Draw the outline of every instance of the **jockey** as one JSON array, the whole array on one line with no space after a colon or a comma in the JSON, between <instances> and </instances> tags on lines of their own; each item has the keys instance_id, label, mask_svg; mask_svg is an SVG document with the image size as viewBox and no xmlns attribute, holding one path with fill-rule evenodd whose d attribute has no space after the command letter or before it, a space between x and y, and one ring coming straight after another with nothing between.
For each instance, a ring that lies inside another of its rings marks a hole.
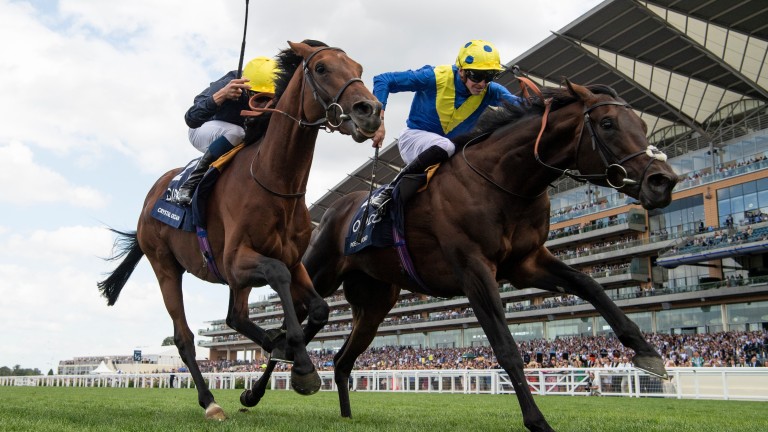
<instances>
[{"instance_id":1,"label":"jockey","mask_svg":"<svg viewBox=\"0 0 768 432\"><path fill-rule=\"evenodd\" d=\"M406 174L420 173L430 166L445 161L455 153L455 146L450 139L472 130L484 110L490 106L499 106L505 103L521 105L521 99L509 92L504 86L492 81L504 69L500 62L499 52L492 43L482 40L471 40L461 47L454 65L425 66L417 70L383 73L374 77L374 94L386 109L388 94L406 91L415 92L405 129L400 134L398 146L402 159L408 164L397 176L370 204L375 208L379 208L389 200L395 184ZM384 121L373 138L374 146L381 147L385 134ZM381 114L382 120L385 112L383 108Z\"/></svg>"},{"instance_id":2,"label":"jockey","mask_svg":"<svg viewBox=\"0 0 768 432\"><path fill-rule=\"evenodd\" d=\"M209 87L195 97L193 106L185 113L185 120L189 128L189 140L195 148L204 153L187 180L179 189L177 202L182 205L188 205L191 201L195 190L210 164L242 142L245 136L244 119L241 115L241 111L250 109L249 99L252 94L263 93L266 102L274 96L275 88L274 82L277 71L277 64L275 60L267 57L256 57L246 64L242 72L242 78L237 78L237 71L231 71L218 80L211 83Z\"/></svg>"}]
</instances>

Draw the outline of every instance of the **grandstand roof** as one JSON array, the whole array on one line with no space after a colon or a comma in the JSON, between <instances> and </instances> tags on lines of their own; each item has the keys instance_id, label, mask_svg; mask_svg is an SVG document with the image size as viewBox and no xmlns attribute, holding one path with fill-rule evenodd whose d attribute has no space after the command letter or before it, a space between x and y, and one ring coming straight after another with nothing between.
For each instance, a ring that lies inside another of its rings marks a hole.
<instances>
[{"instance_id":1,"label":"grandstand roof","mask_svg":"<svg viewBox=\"0 0 768 432\"><path fill-rule=\"evenodd\" d=\"M506 64L509 69L516 65L539 85L558 86L564 76L578 84L604 84L613 87L648 123L650 136L668 142L693 136L712 146L718 133L716 123L707 121L718 117L718 110L729 107L728 115L737 115L743 104L764 105L768 102L768 3L764 0L740 0L733 2L722 0L607 0ZM312 221L317 224L328 206L341 196L353 191L369 190L374 162L369 160L309 207ZM390 182L403 165L395 142L381 150L375 172L374 185ZM514 75L508 70L497 81L515 92L520 91Z\"/></svg>"}]
</instances>

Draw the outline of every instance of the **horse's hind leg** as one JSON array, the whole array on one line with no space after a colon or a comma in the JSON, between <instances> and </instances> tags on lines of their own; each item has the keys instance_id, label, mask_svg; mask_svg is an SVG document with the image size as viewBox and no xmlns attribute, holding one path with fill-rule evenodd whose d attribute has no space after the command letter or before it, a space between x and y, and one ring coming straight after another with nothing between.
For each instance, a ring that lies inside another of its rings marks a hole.
<instances>
[{"instance_id":1,"label":"horse's hind leg","mask_svg":"<svg viewBox=\"0 0 768 432\"><path fill-rule=\"evenodd\" d=\"M341 417L351 417L351 409L349 397L349 377L356 360L368 347L375 337L379 325L384 319L396 302L400 291L397 287L374 279L362 273L350 273L344 283L345 295L352 308L352 330L350 335L334 358L334 378L338 391Z\"/></svg>"},{"instance_id":2,"label":"horse's hind leg","mask_svg":"<svg viewBox=\"0 0 768 432\"><path fill-rule=\"evenodd\" d=\"M534 401L523 370L524 366L523 360L507 325L504 311L498 291L498 286L494 278L486 270L472 271L468 269L462 275L464 279L462 283L471 306L489 341L500 366L506 371L512 382L522 413L525 426L532 432L549 432L553 431Z\"/></svg>"},{"instance_id":3,"label":"horse's hind leg","mask_svg":"<svg viewBox=\"0 0 768 432\"><path fill-rule=\"evenodd\" d=\"M159 282L165 306L173 322L174 330L174 342L183 361L187 366L198 391L198 401L201 407L205 409L206 419L221 420L227 419L225 413L215 401L203 377L196 360L196 353L193 334L188 325L185 314L181 283L183 270L176 264L170 263L163 265L153 259L149 259Z\"/></svg>"},{"instance_id":4,"label":"horse's hind leg","mask_svg":"<svg viewBox=\"0 0 768 432\"><path fill-rule=\"evenodd\" d=\"M553 256L543 247L537 255L534 266L526 268L518 274L527 274L531 276L522 281L522 286L532 286L554 292L564 292L575 295L591 303L595 308L605 319L623 345L634 350L636 354L633 360L634 366L651 374L664 378L668 376L661 358L657 352L645 339L639 329L608 296L601 285L589 276L568 266Z\"/></svg>"}]
</instances>

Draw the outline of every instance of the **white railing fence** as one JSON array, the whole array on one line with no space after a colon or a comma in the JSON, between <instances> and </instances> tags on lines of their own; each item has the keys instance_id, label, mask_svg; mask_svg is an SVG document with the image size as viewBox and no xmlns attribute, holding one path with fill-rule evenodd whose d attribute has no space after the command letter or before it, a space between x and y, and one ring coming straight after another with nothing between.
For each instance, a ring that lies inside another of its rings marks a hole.
<instances>
[{"instance_id":1,"label":"white railing fence","mask_svg":"<svg viewBox=\"0 0 768 432\"><path fill-rule=\"evenodd\" d=\"M635 369L538 369L526 370L526 377L532 393L537 395L655 397L686 399L752 400L768 401L768 368L721 367L717 368L669 368L671 380L665 381ZM349 386L356 391L373 391L481 394L509 394L514 392L510 379L503 370L446 369L442 370L376 370L354 371L350 377ZM97 387L132 388L193 388L194 384L189 373L151 374L64 375L10 377L0 377L0 386ZM204 373L211 389L225 389L248 388L261 376L261 372ZM273 390L291 390L290 372L274 372L268 386ZM336 391L332 371L321 371L322 391ZM595 374L591 381L589 373Z\"/></svg>"}]
</instances>

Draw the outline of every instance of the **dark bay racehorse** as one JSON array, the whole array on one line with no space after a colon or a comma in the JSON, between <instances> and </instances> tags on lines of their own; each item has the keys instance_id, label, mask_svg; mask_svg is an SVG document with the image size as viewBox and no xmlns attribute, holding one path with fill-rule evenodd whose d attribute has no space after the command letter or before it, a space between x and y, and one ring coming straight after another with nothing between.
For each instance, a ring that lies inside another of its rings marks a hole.
<instances>
[{"instance_id":1,"label":"dark bay racehorse","mask_svg":"<svg viewBox=\"0 0 768 432\"><path fill-rule=\"evenodd\" d=\"M331 48L315 41L304 43L289 43L290 47L277 56L281 71L276 81L276 104L262 140L241 150L221 175L211 194L207 208L207 229L216 265L229 286L230 294L226 323L270 352L279 344L294 361L291 384L298 393L311 394L320 389L319 377L306 352L306 343L291 298L291 290L313 293L311 281L300 260L309 242L312 228L304 197L318 131L322 127L350 135L358 142L366 141L379 127L381 105L361 81L362 67L338 48ZM202 257L196 234L175 229L151 217L153 204L165 194L168 183L180 170L174 169L161 177L148 193L135 233L119 233L118 244L121 248L112 259L125 257L113 273L98 285L110 305L114 304L122 288L143 255L147 256L159 282L165 304L173 322L175 343L195 382L199 401L208 418L223 419L225 415L209 390L195 360L194 337L187 324L183 305L182 275L186 271L203 280L219 282ZM252 287L268 285L277 292L284 306L286 333L275 338L249 320L248 299ZM310 316L310 322L321 328L327 320L328 306L317 294L308 302L317 313ZM302 321L307 316L307 311L300 311Z\"/></svg>"},{"instance_id":2,"label":"dark bay racehorse","mask_svg":"<svg viewBox=\"0 0 768 432\"><path fill-rule=\"evenodd\" d=\"M417 194L406 207L405 238L417 272L428 290L414 282L403 270L395 248L370 248L352 256L344 256L345 238L351 219L365 199L365 192L350 194L336 201L327 211L315 231L303 261L317 291L327 298L342 284L353 318L351 334L333 360L342 416L351 416L347 381L356 359L373 341L379 325L397 301L401 289L442 297L466 296L493 349L499 364L511 378L522 411L524 423L531 431L552 431L533 399L523 372L524 363L508 327L499 291L499 281L506 280L518 288L535 287L557 293L570 293L590 302L609 324L622 343L635 351L634 366L659 376L667 376L661 358L632 321L614 304L595 280L555 258L544 245L549 231L550 200L547 191L549 184L564 174L616 189L639 200L646 209L668 206L677 177L661 152L648 144L646 124L611 89L604 86L580 86L566 81L564 89L544 89L543 98L551 100L550 110L538 99L529 110L509 108L487 113L474 144L457 143L458 154L445 163L433 177L427 191ZM297 300L310 294L294 293Z\"/></svg>"}]
</instances>

